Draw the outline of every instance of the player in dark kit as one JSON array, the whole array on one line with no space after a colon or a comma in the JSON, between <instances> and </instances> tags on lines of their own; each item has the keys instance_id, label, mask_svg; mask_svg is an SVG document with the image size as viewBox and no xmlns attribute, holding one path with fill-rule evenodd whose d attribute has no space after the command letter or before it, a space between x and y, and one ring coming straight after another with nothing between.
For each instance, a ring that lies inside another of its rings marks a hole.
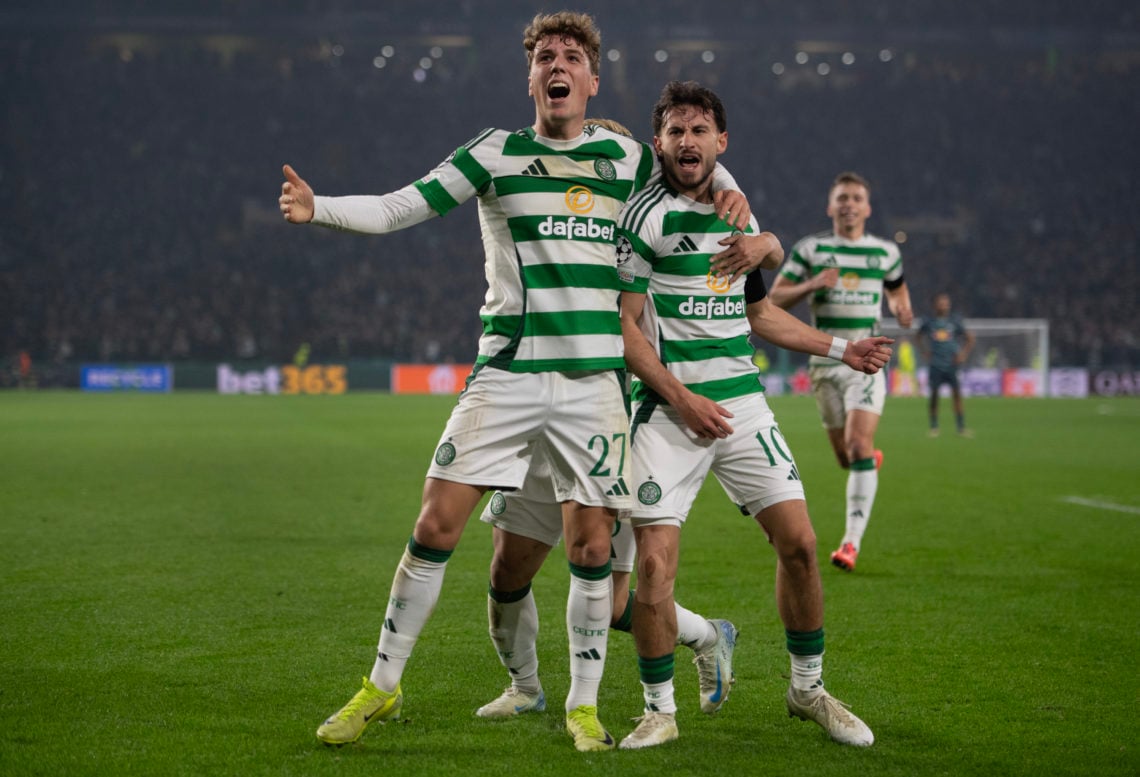
<instances>
[{"instance_id":1,"label":"player in dark kit","mask_svg":"<svg viewBox=\"0 0 1140 777\"><path fill-rule=\"evenodd\" d=\"M928 376L929 398L929 436L934 437L939 436L939 421L938 416L939 392L941 385L950 385L958 435L973 436L965 424L958 370L959 366L965 363L975 342L975 336L966 329L959 316L951 312L951 299L948 293L938 293L933 300L935 315L923 322L919 330L917 339L922 353L929 366Z\"/></svg>"}]
</instances>

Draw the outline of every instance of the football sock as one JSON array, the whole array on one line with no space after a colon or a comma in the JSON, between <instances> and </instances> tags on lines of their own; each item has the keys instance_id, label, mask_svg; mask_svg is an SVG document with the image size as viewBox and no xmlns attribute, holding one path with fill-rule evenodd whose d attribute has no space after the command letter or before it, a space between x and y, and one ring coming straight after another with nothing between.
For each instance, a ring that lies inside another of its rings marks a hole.
<instances>
[{"instance_id":1,"label":"football sock","mask_svg":"<svg viewBox=\"0 0 1140 777\"><path fill-rule=\"evenodd\" d=\"M614 617L611 623L611 628L628 633L632 632L632 618L635 590L631 588L624 610L620 615L614 611Z\"/></svg>"},{"instance_id":2,"label":"football sock","mask_svg":"<svg viewBox=\"0 0 1140 777\"><path fill-rule=\"evenodd\" d=\"M612 581L609 561L602 567L583 567L570 563L571 573L566 618L569 643L571 684L566 703L567 713L580 705L596 705L599 685L603 674L606 652L607 634L612 617Z\"/></svg>"},{"instance_id":3,"label":"football sock","mask_svg":"<svg viewBox=\"0 0 1140 777\"><path fill-rule=\"evenodd\" d=\"M674 713L678 710L675 703L673 682L674 670L674 655L671 653L657 658L647 658L639 657L638 662L645 703L645 710L667 713Z\"/></svg>"},{"instance_id":4,"label":"football sock","mask_svg":"<svg viewBox=\"0 0 1140 777\"><path fill-rule=\"evenodd\" d=\"M533 694L542 690L538 675L538 663L536 646L539 627L538 612L529 583L524 589L512 592L499 592L489 587L488 602L488 624L490 637L501 662L510 674L513 686L527 693Z\"/></svg>"},{"instance_id":5,"label":"football sock","mask_svg":"<svg viewBox=\"0 0 1140 777\"><path fill-rule=\"evenodd\" d=\"M956 414L956 421L957 429L960 433L965 427L964 414Z\"/></svg>"},{"instance_id":6,"label":"football sock","mask_svg":"<svg viewBox=\"0 0 1140 777\"><path fill-rule=\"evenodd\" d=\"M686 646L696 650L705 648L715 643L718 638L718 631L714 625L704 617L686 609L679 604L675 604L676 618L678 630L676 644Z\"/></svg>"},{"instance_id":7,"label":"football sock","mask_svg":"<svg viewBox=\"0 0 1140 777\"><path fill-rule=\"evenodd\" d=\"M447 562L452 552L427 548L410 539L397 568L392 585L384 623L380 635L377 657L370 675L370 681L380 690L391 692L398 686L407 661L422 629L430 617L438 600Z\"/></svg>"},{"instance_id":8,"label":"football sock","mask_svg":"<svg viewBox=\"0 0 1140 777\"><path fill-rule=\"evenodd\" d=\"M850 466L846 488L846 531L841 544L852 543L858 551L869 521L876 494L878 481L878 472L875 468L873 457L853 461Z\"/></svg>"},{"instance_id":9,"label":"football sock","mask_svg":"<svg viewBox=\"0 0 1140 777\"><path fill-rule=\"evenodd\" d=\"M822 687L822 658L824 650L824 632L821 628L810 632L802 632L786 630L786 643L791 661L791 684L794 689L804 691L817 687Z\"/></svg>"}]
</instances>

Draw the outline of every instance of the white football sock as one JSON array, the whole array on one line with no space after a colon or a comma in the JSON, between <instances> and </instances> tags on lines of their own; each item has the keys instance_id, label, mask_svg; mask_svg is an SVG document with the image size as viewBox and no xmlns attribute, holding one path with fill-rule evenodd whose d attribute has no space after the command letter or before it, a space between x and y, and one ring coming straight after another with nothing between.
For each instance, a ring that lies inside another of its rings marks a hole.
<instances>
[{"instance_id":1,"label":"white football sock","mask_svg":"<svg viewBox=\"0 0 1140 777\"><path fill-rule=\"evenodd\" d=\"M676 618L678 630L676 644L687 646L697 651L717 642L718 634L716 627L707 619L683 607L679 604L675 604Z\"/></svg>"},{"instance_id":2,"label":"white football sock","mask_svg":"<svg viewBox=\"0 0 1140 777\"><path fill-rule=\"evenodd\" d=\"M822 687L822 655L803 656L801 655L789 654L791 659L791 684L794 689L802 691L810 690L817 686Z\"/></svg>"},{"instance_id":3,"label":"white football sock","mask_svg":"<svg viewBox=\"0 0 1140 777\"><path fill-rule=\"evenodd\" d=\"M867 469L849 469L846 490L846 531L841 544L851 543L858 550L867 527L877 491L878 471L873 468Z\"/></svg>"},{"instance_id":4,"label":"white football sock","mask_svg":"<svg viewBox=\"0 0 1140 777\"><path fill-rule=\"evenodd\" d=\"M598 579L588 579L571 573L566 618L569 643L571 684L566 703L567 713L580 705L596 705L599 685L604 671L608 631L612 615L612 579L608 572Z\"/></svg>"},{"instance_id":5,"label":"white football sock","mask_svg":"<svg viewBox=\"0 0 1140 777\"><path fill-rule=\"evenodd\" d=\"M396 688L420 633L431 615L438 600L447 562L431 562L415 556L406 548L395 573L379 643L377 657L370 675L370 680L379 689L390 692Z\"/></svg>"},{"instance_id":6,"label":"white football sock","mask_svg":"<svg viewBox=\"0 0 1140 777\"><path fill-rule=\"evenodd\" d=\"M536 645L539 628L539 617L532 592L528 586L526 595L517 601L499 602L492 596L488 595L488 617L489 633L501 662L509 671L513 686L532 695L542 690L538 675L538 663Z\"/></svg>"}]
</instances>

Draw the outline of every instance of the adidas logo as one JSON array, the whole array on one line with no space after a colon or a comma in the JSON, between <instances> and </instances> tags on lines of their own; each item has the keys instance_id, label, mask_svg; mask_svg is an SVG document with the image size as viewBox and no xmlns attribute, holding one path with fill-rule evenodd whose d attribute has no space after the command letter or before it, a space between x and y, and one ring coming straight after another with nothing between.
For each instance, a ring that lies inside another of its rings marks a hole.
<instances>
[{"instance_id":1,"label":"adidas logo","mask_svg":"<svg viewBox=\"0 0 1140 777\"><path fill-rule=\"evenodd\" d=\"M850 517L855 518L860 518L864 517L863 511L859 510L854 510L850 515Z\"/></svg>"},{"instance_id":2,"label":"adidas logo","mask_svg":"<svg viewBox=\"0 0 1140 777\"><path fill-rule=\"evenodd\" d=\"M585 660L602 660L602 657L596 649L592 648L590 650L577 653L574 654L574 657Z\"/></svg>"},{"instance_id":3,"label":"adidas logo","mask_svg":"<svg viewBox=\"0 0 1140 777\"><path fill-rule=\"evenodd\" d=\"M383 628L393 633L397 633L397 628L396 630L395 624L392 618L386 618L383 625Z\"/></svg>"},{"instance_id":4,"label":"adidas logo","mask_svg":"<svg viewBox=\"0 0 1140 777\"><path fill-rule=\"evenodd\" d=\"M623 478L619 478L613 487L604 493L607 495L615 496L630 495L628 488L625 483Z\"/></svg>"},{"instance_id":5,"label":"adidas logo","mask_svg":"<svg viewBox=\"0 0 1140 777\"><path fill-rule=\"evenodd\" d=\"M540 159L536 158L522 173L522 175L537 176L544 176L549 175L548 171Z\"/></svg>"},{"instance_id":6,"label":"adidas logo","mask_svg":"<svg viewBox=\"0 0 1140 777\"><path fill-rule=\"evenodd\" d=\"M690 236L686 235L681 240L677 246L673 249L673 253L691 253L699 251L697 245Z\"/></svg>"}]
</instances>

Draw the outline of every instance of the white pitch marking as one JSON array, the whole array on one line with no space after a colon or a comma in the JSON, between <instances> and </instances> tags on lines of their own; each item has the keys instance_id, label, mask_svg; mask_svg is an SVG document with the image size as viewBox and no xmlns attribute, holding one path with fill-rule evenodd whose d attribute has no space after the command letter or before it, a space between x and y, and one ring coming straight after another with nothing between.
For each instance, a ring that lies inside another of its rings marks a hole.
<instances>
[{"instance_id":1,"label":"white pitch marking","mask_svg":"<svg viewBox=\"0 0 1140 777\"><path fill-rule=\"evenodd\" d=\"M1061 501L1072 504L1100 509L1140 515L1140 508L1074 496L1062 497Z\"/></svg>"}]
</instances>

